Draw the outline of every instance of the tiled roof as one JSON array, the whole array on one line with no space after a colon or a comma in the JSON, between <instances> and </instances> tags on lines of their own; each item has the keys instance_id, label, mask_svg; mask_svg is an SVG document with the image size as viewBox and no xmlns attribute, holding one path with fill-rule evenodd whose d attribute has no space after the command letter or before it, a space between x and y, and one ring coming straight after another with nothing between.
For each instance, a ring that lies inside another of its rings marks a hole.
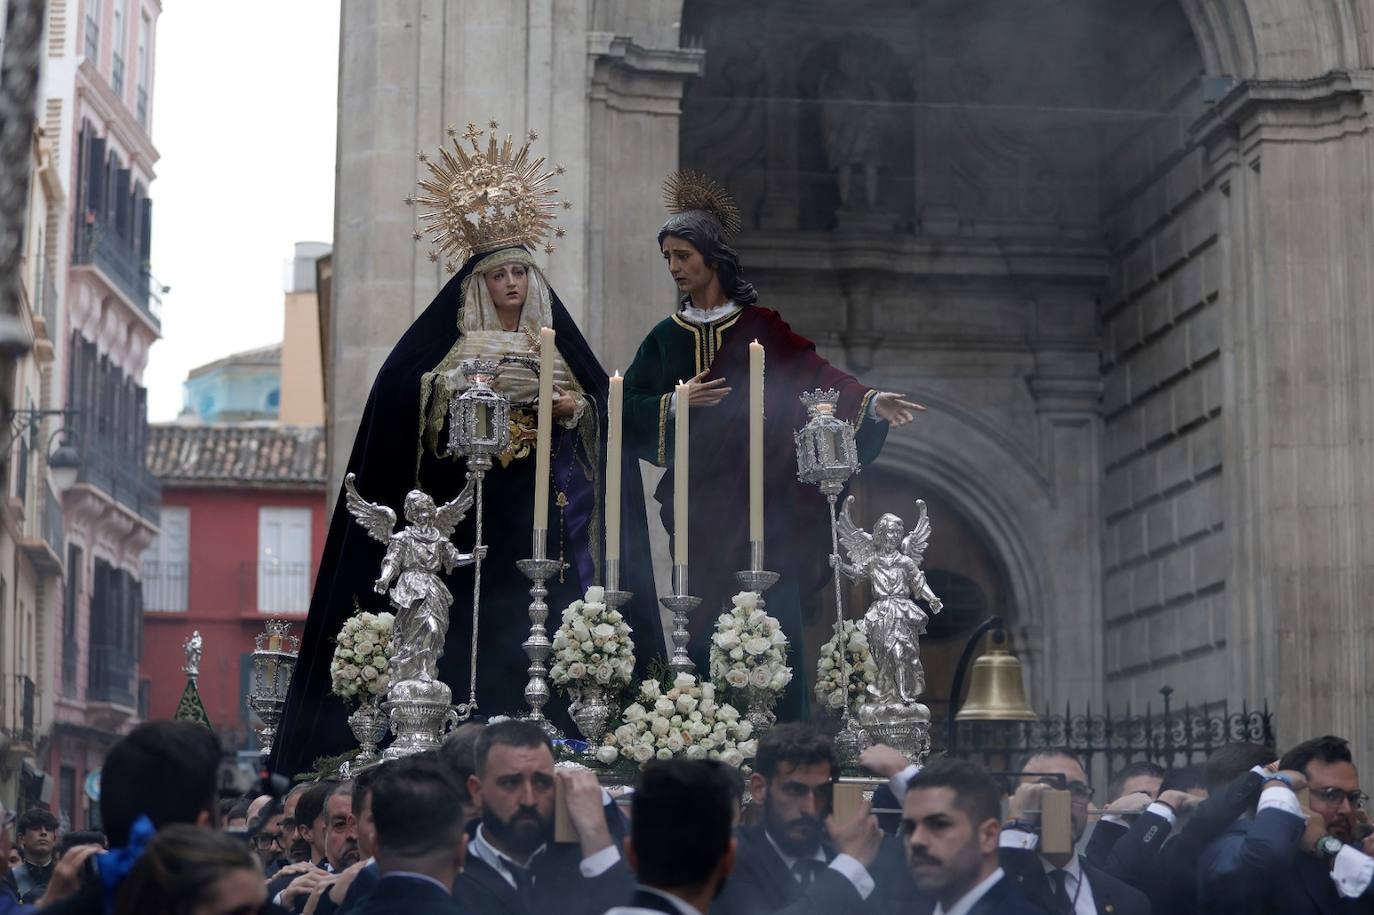
<instances>
[{"instance_id":1,"label":"tiled roof","mask_svg":"<svg viewBox=\"0 0 1374 915\"><path fill-rule=\"evenodd\" d=\"M188 378L194 378L216 369L232 366L280 366L282 361L283 343L276 343L267 346L235 353L194 368L188 374Z\"/></svg>"},{"instance_id":2,"label":"tiled roof","mask_svg":"<svg viewBox=\"0 0 1374 915\"><path fill-rule=\"evenodd\" d=\"M267 485L323 486L326 481L326 443L323 426L240 425L222 424L193 425L172 423L149 425L146 459L148 469L165 484L185 483L202 485L215 482Z\"/></svg>"}]
</instances>

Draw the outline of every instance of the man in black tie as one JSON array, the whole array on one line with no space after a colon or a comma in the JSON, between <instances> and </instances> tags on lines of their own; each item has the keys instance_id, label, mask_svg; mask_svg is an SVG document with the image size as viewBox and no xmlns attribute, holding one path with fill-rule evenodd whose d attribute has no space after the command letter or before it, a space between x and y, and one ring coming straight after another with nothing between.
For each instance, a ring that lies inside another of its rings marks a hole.
<instances>
[{"instance_id":1,"label":"man in black tie","mask_svg":"<svg viewBox=\"0 0 1374 915\"><path fill-rule=\"evenodd\" d=\"M1090 864L1075 852L1041 854L1039 850L1039 815L1042 793L1048 788L1066 785L1071 794L1072 833L1075 844L1081 839L1087 827L1088 807L1094 793L1083 767L1071 751L1064 749L1043 749L1032 752L1017 769L1025 774L1009 805L1012 821L1002 830L1000 859L1003 868L1028 900L1055 915L1150 915L1150 904L1145 894Z\"/></svg>"},{"instance_id":2,"label":"man in black tie","mask_svg":"<svg viewBox=\"0 0 1374 915\"><path fill-rule=\"evenodd\" d=\"M711 910L713 915L765 915L770 912L791 915L834 915L881 910L890 898L910 891L910 881L896 841L886 843L867 801L849 821L837 823L831 812L833 784L839 770L830 741L808 726L796 723L776 724L760 742L749 787L753 803L762 808L762 823L739 832L736 870Z\"/></svg>"},{"instance_id":3,"label":"man in black tie","mask_svg":"<svg viewBox=\"0 0 1374 915\"><path fill-rule=\"evenodd\" d=\"M470 827L470 858L453 891L464 910L477 915L542 915L553 911L563 915L600 915L631 896L635 882L611 833L609 819L621 817L613 805L607 811L604 794L594 774L586 769L555 769L551 743L541 728L528 722L508 720L486 727L474 747L474 774L469 777L468 790L482 816ZM577 843L554 844L555 782L559 782Z\"/></svg>"},{"instance_id":4,"label":"man in black tie","mask_svg":"<svg viewBox=\"0 0 1374 915\"><path fill-rule=\"evenodd\" d=\"M735 842L731 834L739 803L738 778L724 764L714 761L665 760L649 762L642 771L633 796L631 834L625 846L625 855L639 882L631 904L609 910L605 915L704 915L735 866Z\"/></svg>"},{"instance_id":5,"label":"man in black tie","mask_svg":"<svg viewBox=\"0 0 1374 915\"><path fill-rule=\"evenodd\" d=\"M933 915L1043 915L1043 911L1023 898L1000 866L998 855L1001 792L995 780L980 765L942 759L921 770L909 782L904 799L900 831L904 838L907 860L916 884L923 893L937 901Z\"/></svg>"},{"instance_id":6,"label":"man in black tie","mask_svg":"<svg viewBox=\"0 0 1374 915\"><path fill-rule=\"evenodd\" d=\"M376 854L380 878L371 892L349 911L354 915L460 915L462 911L451 894L451 888L464 866L467 838L463 828L463 791L452 781L436 754L428 753L384 764L372 784L371 794L377 845Z\"/></svg>"}]
</instances>

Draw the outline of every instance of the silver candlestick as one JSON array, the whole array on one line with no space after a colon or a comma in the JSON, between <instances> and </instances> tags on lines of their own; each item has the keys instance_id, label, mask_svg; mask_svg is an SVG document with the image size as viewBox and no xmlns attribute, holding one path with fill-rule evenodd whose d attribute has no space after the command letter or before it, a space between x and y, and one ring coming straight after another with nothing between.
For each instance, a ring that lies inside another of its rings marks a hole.
<instances>
[{"instance_id":1,"label":"silver candlestick","mask_svg":"<svg viewBox=\"0 0 1374 915\"><path fill-rule=\"evenodd\" d=\"M475 486L475 553L470 656L469 700L454 707L459 720L468 720L477 710L477 680L483 546L483 486L485 473L492 467L494 456L503 453L509 446L509 402L506 396L490 386L500 368L498 361L472 358L461 363L461 370L468 382L468 387L460 396L450 402L450 450L467 458L467 477Z\"/></svg>"},{"instance_id":2,"label":"silver candlestick","mask_svg":"<svg viewBox=\"0 0 1374 915\"><path fill-rule=\"evenodd\" d=\"M617 610L633 597L633 592L620 590L620 559L607 558L604 563L604 602L610 609Z\"/></svg>"},{"instance_id":3,"label":"silver candlestick","mask_svg":"<svg viewBox=\"0 0 1374 915\"><path fill-rule=\"evenodd\" d=\"M808 392L800 396L808 411L808 421L795 435L799 480L817 486L827 500L832 543L831 562L834 567L840 562L836 502L845 485L860 469L854 427L835 415L839 397L837 390L830 389ZM836 643L840 649L840 682L844 691L842 726L833 743L841 764L853 765L859 754L870 742L868 735L853 718L848 697L849 681L847 642L844 635L844 608L840 577L837 570L832 572L836 606Z\"/></svg>"},{"instance_id":4,"label":"silver candlestick","mask_svg":"<svg viewBox=\"0 0 1374 915\"><path fill-rule=\"evenodd\" d=\"M684 564L674 565L672 574L673 594L660 599L661 603L673 613L673 624L672 639L674 647L669 664L670 669L678 673L694 674L695 666L688 652L690 636L688 626L689 612L701 604L701 598L688 594L688 566Z\"/></svg>"},{"instance_id":5,"label":"silver candlestick","mask_svg":"<svg viewBox=\"0 0 1374 915\"><path fill-rule=\"evenodd\" d=\"M277 727L281 718L299 650L299 639L290 633L290 622L283 620L267 620L264 631L255 637L255 649L252 653L252 666L253 682L248 704L262 724L256 729L262 745L261 753L265 757L270 754Z\"/></svg>"},{"instance_id":6,"label":"silver candlestick","mask_svg":"<svg viewBox=\"0 0 1374 915\"><path fill-rule=\"evenodd\" d=\"M750 568L736 572L735 577L742 590L757 592L760 596L758 603L760 607L766 606L762 594L778 583L781 574L763 569L764 546L762 541L751 541L749 545L750 551Z\"/></svg>"},{"instance_id":7,"label":"silver candlestick","mask_svg":"<svg viewBox=\"0 0 1374 915\"><path fill-rule=\"evenodd\" d=\"M561 569L561 562L546 558L546 530L536 529L533 533L533 557L517 561L517 568L531 580L529 615L531 623L530 634L522 645L530 661L528 672L529 678L524 694L531 711L526 719L537 724L553 739L560 739L564 736L555 725L544 717L542 710L551 696L545 663L552 647L545 626L549 610L546 600L548 590L545 581Z\"/></svg>"}]
</instances>

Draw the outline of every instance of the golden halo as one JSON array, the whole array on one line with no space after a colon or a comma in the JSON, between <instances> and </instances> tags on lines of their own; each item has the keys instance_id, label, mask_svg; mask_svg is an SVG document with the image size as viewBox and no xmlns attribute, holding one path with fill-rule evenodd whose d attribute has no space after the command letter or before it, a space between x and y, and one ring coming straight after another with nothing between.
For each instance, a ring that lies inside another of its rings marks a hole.
<instances>
[{"instance_id":1,"label":"golden halo","mask_svg":"<svg viewBox=\"0 0 1374 915\"><path fill-rule=\"evenodd\" d=\"M676 214L691 210L703 210L714 216L720 224L726 237L734 236L742 229L742 223L739 211L733 198L724 187L706 175L688 170L679 170L666 178L663 184L664 203L670 212Z\"/></svg>"}]
</instances>

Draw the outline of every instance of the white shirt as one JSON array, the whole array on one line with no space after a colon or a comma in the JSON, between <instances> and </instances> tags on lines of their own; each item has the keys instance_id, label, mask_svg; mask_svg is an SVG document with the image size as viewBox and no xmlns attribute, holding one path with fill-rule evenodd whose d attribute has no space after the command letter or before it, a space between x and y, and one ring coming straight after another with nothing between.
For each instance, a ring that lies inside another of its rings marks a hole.
<instances>
[{"instance_id":1,"label":"white shirt","mask_svg":"<svg viewBox=\"0 0 1374 915\"><path fill-rule=\"evenodd\" d=\"M1065 890L1069 897L1074 900L1074 915L1098 915L1090 884L1083 873L1078 856L1074 854L1063 869L1065 873ZM1048 862L1042 856L1041 863L1053 890L1055 882L1049 875L1058 868Z\"/></svg>"},{"instance_id":2,"label":"white shirt","mask_svg":"<svg viewBox=\"0 0 1374 915\"><path fill-rule=\"evenodd\" d=\"M839 854L828 864L829 868L835 870L843 876L852 884L863 900L867 900L875 888L875 882L865 867L856 859L846 854ZM764 833L776 853L790 872L799 859L785 852L765 829ZM824 863L825 859L824 853L819 844L811 859ZM794 879L800 880L794 871Z\"/></svg>"},{"instance_id":3,"label":"white shirt","mask_svg":"<svg viewBox=\"0 0 1374 915\"><path fill-rule=\"evenodd\" d=\"M637 891L652 894L668 902L681 915L704 915L699 910L673 895L650 887L641 885L637 887ZM609 909L604 915L660 915L657 910L631 906L622 906Z\"/></svg>"},{"instance_id":4,"label":"white shirt","mask_svg":"<svg viewBox=\"0 0 1374 915\"><path fill-rule=\"evenodd\" d=\"M942 904L937 903L932 915L967 915L971 910L1004 876L1004 871L999 867L991 874L958 900L948 911L944 910Z\"/></svg>"},{"instance_id":5,"label":"white shirt","mask_svg":"<svg viewBox=\"0 0 1374 915\"><path fill-rule=\"evenodd\" d=\"M469 847L469 852L494 869L514 889L517 885L510 868L521 866L486 841L480 824ZM582 877L589 879L597 877L606 872L620 860L620 850L613 844L606 848L582 860L578 866ZM524 867L531 867L535 859L547 849L547 844L533 851Z\"/></svg>"}]
</instances>

